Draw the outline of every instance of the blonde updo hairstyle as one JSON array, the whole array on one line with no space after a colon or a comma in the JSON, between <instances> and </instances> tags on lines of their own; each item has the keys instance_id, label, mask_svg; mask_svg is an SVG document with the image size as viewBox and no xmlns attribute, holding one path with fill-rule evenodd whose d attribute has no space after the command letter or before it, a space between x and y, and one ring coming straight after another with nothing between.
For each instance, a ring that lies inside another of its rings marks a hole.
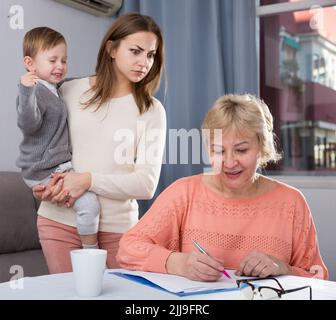
<instances>
[{"instance_id":1,"label":"blonde updo hairstyle","mask_svg":"<svg viewBox=\"0 0 336 320\"><path fill-rule=\"evenodd\" d=\"M224 133L234 130L238 135L250 137L256 134L261 150L259 162L259 167L264 167L270 162L277 162L282 156L276 151L275 136L273 132L273 118L266 103L254 95L247 94L243 95L229 94L218 98L206 115L202 125L202 130L205 134L208 145L213 141L216 130L220 129Z\"/></svg>"}]
</instances>

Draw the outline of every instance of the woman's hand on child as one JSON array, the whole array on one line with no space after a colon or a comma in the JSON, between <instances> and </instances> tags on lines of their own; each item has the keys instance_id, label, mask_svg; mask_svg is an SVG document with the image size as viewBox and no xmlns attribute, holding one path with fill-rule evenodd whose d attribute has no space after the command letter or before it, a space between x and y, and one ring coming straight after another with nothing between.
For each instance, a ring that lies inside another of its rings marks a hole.
<instances>
[{"instance_id":1,"label":"woman's hand on child","mask_svg":"<svg viewBox=\"0 0 336 320\"><path fill-rule=\"evenodd\" d=\"M37 185L32 188L34 197L39 200L42 201L52 201L52 198L59 194L61 192L63 185L63 178L62 180L59 174L52 174L52 179L48 182L47 186L41 185Z\"/></svg>"},{"instance_id":2,"label":"woman's hand on child","mask_svg":"<svg viewBox=\"0 0 336 320\"><path fill-rule=\"evenodd\" d=\"M60 176L64 181L62 192L60 194L53 198L53 200L60 205L64 205L64 204L68 207L72 207L75 201L90 188L91 184L91 173L78 173L70 171L65 173L60 174Z\"/></svg>"},{"instance_id":3,"label":"woman's hand on child","mask_svg":"<svg viewBox=\"0 0 336 320\"><path fill-rule=\"evenodd\" d=\"M40 80L37 76L35 71L30 71L32 72L28 72L22 76L20 80L22 85L27 86L25 87L30 87L35 86L38 82L38 80Z\"/></svg>"},{"instance_id":4,"label":"woman's hand on child","mask_svg":"<svg viewBox=\"0 0 336 320\"><path fill-rule=\"evenodd\" d=\"M46 190L46 186L42 185L37 185L32 188L34 197L39 200L41 201L42 199L42 195L45 190Z\"/></svg>"}]
</instances>

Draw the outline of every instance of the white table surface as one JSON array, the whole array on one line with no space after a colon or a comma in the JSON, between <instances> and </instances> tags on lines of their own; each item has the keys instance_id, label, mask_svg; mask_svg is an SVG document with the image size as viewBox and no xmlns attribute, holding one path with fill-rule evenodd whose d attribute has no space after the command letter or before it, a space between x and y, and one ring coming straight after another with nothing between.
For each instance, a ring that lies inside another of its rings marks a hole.
<instances>
[{"instance_id":1,"label":"white table surface","mask_svg":"<svg viewBox=\"0 0 336 320\"><path fill-rule=\"evenodd\" d=\"M19 280L2 283L0 283L0 300L77 300L82 298L77 296L75 291L73 273L63 273L36 277L26 277ZM122 278L112 274L107 273L113 269L106 271L104 275L103 288L102 294L98 297L91 299L106 300L206 300L237 300L241 299L241 295L239 291L232 291L181 297ZM308 285L312 286L313 300L336 300L336 282L292 276L282 276L277 278L285 289L289 289L302 286ZM306 289L305 290L283 295L282 299L285 300L301 299L305 300L309 297ZM263 284L259 280L258 284ZM273 286L273 283L268 283Z\"/></svg>"}]
</instances>

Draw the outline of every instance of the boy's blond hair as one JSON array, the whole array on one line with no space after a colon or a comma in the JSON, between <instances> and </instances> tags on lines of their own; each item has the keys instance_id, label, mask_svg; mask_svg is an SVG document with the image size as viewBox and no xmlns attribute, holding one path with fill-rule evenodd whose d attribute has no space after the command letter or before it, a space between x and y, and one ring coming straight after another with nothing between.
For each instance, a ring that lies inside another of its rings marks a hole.
<instances>
[{"instance_id":1,"label":"boy's blond hair","mask_svg":"<svg viewBox=\"0 0 336 320\"><path fill-rule=\"evenodd\" d=\"M43 51L48 50L53 48L61 43L67 44L66 43L64 36L59 32L48 27L39 27L32 29L25 34L23 42L23 57L28 56L32 58L36 56L39 51Z\"/></svg>"}]
</instances>

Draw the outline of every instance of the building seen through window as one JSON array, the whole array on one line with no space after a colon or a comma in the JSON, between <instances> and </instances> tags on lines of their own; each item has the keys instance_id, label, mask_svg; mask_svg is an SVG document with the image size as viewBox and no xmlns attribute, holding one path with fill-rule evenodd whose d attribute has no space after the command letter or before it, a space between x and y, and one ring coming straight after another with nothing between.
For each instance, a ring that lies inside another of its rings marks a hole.
<instances>
[{"instance_id":1,"label":"building seen through window","mask_svg":"<svg viewBox=\"0 0 336 320\"><path fill-rule=\"evenodd\" d=\"M313 6L310 10L284 13L260 18L260 94L269 106L275 119L275 130L279 140L279 145L283 152L283 159L278 165L268 168L269 171L276 170L278 175L281 171L285 174L302 174L325 175L336 174L336 13L336 7L321 7ZM274 1L261 1L261 4L267 4L274 3Z\"/></svg>"}]
</instances>

